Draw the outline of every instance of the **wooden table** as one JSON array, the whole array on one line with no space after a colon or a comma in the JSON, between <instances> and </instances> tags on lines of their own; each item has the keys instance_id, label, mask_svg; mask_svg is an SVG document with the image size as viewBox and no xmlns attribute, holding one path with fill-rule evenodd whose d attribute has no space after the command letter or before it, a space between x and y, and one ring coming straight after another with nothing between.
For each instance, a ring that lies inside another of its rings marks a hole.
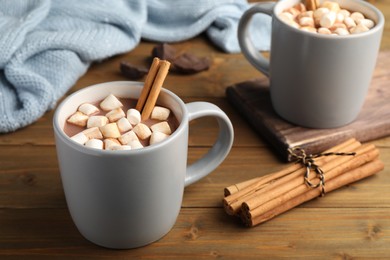
<instances>
[{"instance_id":1,"label":"wooden table","mask_svg":"<svg viewBox=\"0 0 390 260\"><path fill-rule=\"evenodd\" d=\"M64 197L56 155L52 125L53 110L47 113L35 123L14 133L0 135L0 259L51 259L55 258L72 259L80 258L147 259L227 259L296 258L304 257L333 259L374 258L390 258L390 137L372 141L379 147L381 159L385 162L385 170L377 175L304 204L268 222L253 228L244 228L237 219L226 214L222 208L223 187L280 169L284 166L261 137L256 134L228 102L225 96L225 88L231 84L262 76L239 54L227 54L212 46L203 35L192 40L175 44L179 50L188 51L201 56L210 56L214 61L209 71L189 76L170 74L164 86L173 91L187 102L202 100L214 103L223 109L231 119L235 129L235 139L233 148L224 163L207 177L186 188L181 211L176 223L171 232L154 244L133 250L109 250L90 243L81 236L71 220ZM124 60L140 65L146 65L146 60L156 43L142 42L137 48L128 53L94 64L67 94L89 85L102 82L127 79L119 73L119 63ZM216 122L207 118L191 122L190 133L189 162L193 161L209 149L216 134ZM384 12L386 19L390 22L390 3L386 0L378 0L374 3ZM387 21L381 50L390 50L390 25Z\"/></svg>"}]
</instances>

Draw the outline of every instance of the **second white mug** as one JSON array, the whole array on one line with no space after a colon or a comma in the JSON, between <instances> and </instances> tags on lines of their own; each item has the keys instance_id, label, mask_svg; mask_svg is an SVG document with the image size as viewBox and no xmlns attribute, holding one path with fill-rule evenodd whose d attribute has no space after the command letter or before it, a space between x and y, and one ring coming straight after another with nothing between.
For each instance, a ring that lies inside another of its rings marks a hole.
<instances>
[{"instance_id":1,"label":"second white mug","mask_svg":"<svg viewBox=\"0 0 390 260\"><path fill-rule=\"evenodd\" d=\"M253 66L270 78L270 91L272 104L276 112L284 119L298 125L315 128L330 128L343 126L353 121L358 115L362 107L369 87L379 51L384 23L384 15L374 6L364 1L358 0L336 0L342 8L352 11L358 11L375 22L375 26L367 32L345 36L327 35L309 32L291 26L281 20L279 16L282 12L301 2L301 0L282 0L276 3L270 2L256 4L245 12L240 21L238 32L238 39L244 55ZM259 41L263 39L251 39L248 28L251 18L258 13L264 13L272 16L272 29L270 61L255 49L253 41Z\"/></svg>"}]
</instances>

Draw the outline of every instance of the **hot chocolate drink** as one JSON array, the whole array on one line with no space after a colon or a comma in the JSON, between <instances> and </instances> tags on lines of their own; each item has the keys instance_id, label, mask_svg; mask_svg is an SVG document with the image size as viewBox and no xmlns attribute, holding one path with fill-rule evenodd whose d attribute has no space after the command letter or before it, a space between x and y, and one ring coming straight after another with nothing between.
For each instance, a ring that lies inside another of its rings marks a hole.
<instances>
[{"instance_id":1,"label":"hot chocolate drink","mask_svg":"<svg viewBox=\"0 0 390 260\"><path fill-rule=\"evenodd\" d=\"M153 110L150 118L141 120L141 115L139 111L135 109L137 100L129 98L118 98L113 95L109 95L104 100L100 100L94 103L86 103L80 104L76 111L69 117L64 126L64 132L73 140L87 147L98 149L113 150L127 150L140 148L157 143L167 138L177 129L179 122L171 111L167 108L156 105Z\"/></svg>"}]
</instances>

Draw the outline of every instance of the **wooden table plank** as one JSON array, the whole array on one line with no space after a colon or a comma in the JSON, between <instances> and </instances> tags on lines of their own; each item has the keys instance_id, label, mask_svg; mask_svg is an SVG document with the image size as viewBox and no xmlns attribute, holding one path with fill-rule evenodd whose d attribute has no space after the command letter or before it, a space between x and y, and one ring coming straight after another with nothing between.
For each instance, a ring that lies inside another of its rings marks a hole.
<instances>
[{"instance_id":1,"label":"wooden table plank","mask_svg":"<svg viewBox=\"0 0 390 260\"><path fill-rule=\"evenodd\" d=\"M296 209L271 221L253 228L247 228L243 227L220 209L201 209L182 209L176 223L171 232L157 242L146 247L130 250L107 250L86 241L78 232L72 222L66 209L42 209L38 211L31 209L0 209L0 258L22 258L39 257L39 259L72 258L112 257L118 259L124 258L151 259L208 259L213 258L230 259L289 258L294 255L303 258L339 259L372 258L386 258L388 254L388 246L390 242L390 208L375 208L365 209L359 208L323 209Z\"/></svg>"}]
</instances>

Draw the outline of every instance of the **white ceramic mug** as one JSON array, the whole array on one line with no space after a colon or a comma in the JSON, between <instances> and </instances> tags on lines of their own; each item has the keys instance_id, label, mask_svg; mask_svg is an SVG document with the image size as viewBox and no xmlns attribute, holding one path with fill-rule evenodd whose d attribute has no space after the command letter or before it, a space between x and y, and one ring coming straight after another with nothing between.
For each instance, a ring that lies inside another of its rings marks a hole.
<instances>
[{"instance_id":1,"label":"white ceramic mug","mask_svg":"<svg viewBox=\"0 0 390 260\"><path fill-rule=\"evenodd\" d=\"M342 36L316 34L292 27L281 20L278 15L284 11L302 1L300 0L282 0L276 3L272 2L258 3L244 13L240 21L238 32L238 38L243 53L251 64L270 78L270 91L272 104L276 112L287 121L303 126L317 128L331 128L345 125L353 121L358 115L362 107L369 87L379 51L384 23L384 16L376 7L362 0L336 0L342 8L352 11L359 11L376 23L375 27L364 33ZM255 49L252 41L261 39L251 39L248 28L252 17L259 12L272 16L272 28L270 61Z\"/></svg>"},{"instance_id":2,"label":"white ceramic mug","mask_svg":"<svg viewBox=\"0 0 390 260\"><path fill-rule=\"evenodd\" d=\"M205 102L195 102L186 104L176 95L164 88L159 96L158 104L169 108L179 121L179 126L171 136L160 143L139 149L122 151L112 151L87 148L73 141L65 134L63 129L67 118L77 110L78 105L85 102L95 102L102 99L111 93L118 97L138 98L143 87L143 83L123 81L125 82L110 82L91 86L80 90L67 97L58 107L55 113L53 121L57 152L63 186L69 211L75 224L82 235L87 239L98 245L111 248L132 248L142 246L157 240L169 232L175 222L181 207L184 187L204 177L216 168L225 159L231 148L233 140L233 127L227 115L215 105ZM211 115L217 119L219 126L219 134L215 143L206 155L187 167L187 159L189 124L190 120Z\"/></svg>"}]
</instances>

